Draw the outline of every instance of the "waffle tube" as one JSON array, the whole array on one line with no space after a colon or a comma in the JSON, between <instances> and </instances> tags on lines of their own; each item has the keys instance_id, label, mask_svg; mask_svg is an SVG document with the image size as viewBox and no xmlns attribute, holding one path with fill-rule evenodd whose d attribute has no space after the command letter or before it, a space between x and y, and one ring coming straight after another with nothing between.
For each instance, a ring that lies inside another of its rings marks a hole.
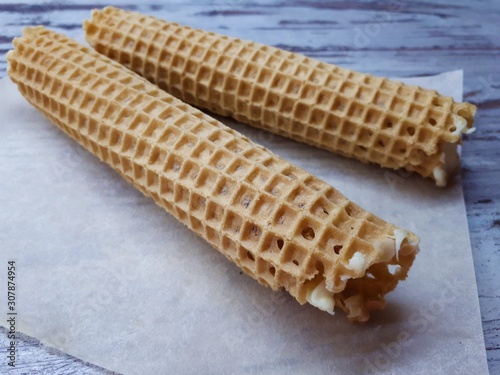
<instances>
[{"instance_id":1,"label":"waffle tube","mask_svg":"<svg viewBox=\"0 0 500 375\"><path fill-rule=\"evenodd\" d=\"M349 157L393 169L403 168L434 180L438 186L445 186L459 164L457 149L463 133L471 132L476 107L468 103L456 103L449 97L440 96L437 92L407 85L387 79L356 72L272 47L199 30L135 13L109 7L93 12L91 19L84 22L87 41L99 52L121 63L177 97L191 104L263 129Z\"/></svg>"},{"instance_id":2,"label":"waffle tube","mask_svg":"<svg viewBox=\"0 0 500 375\"><path fill-rule=\"evenodd\" d=\"M333 314L334 306L341 307L352 321L368 320L370 310L383 307L385 294L394 289L399 281L405 278L418 250L418 237L384 221L359 207L326 183L282 159L217 121L173 97L119 64L57 33L38 27L25 29L23 36L14 40L14 50L8 53L8 74L25 98L67 134L118 172L126 179L240 267L245 273L274 290L284 288L301 303L308 302Z\"/></svg>"}]
</instances>

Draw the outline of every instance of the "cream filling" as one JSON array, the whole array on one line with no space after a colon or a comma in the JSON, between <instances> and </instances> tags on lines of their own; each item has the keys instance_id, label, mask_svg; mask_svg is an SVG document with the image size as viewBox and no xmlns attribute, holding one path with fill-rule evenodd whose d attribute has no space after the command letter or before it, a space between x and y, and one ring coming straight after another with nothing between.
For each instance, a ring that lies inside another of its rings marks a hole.
<instances>
[{"instance_id":1,"label":"cream filling","mask_svg":"<svg viewBox=\"0 0 500 375\"><path fill-rule=\"evenodd\" d=\"M360 252L356 252L351 258L346 266L346 268L347 268L358 273L365 271L367 268L368 262L365 255L364 254Z\"/></svg>"},{"instance_id":2,"label":"cream filling","mask_svg":"<svg viewBox=\"0 0 500 375\"><path fill-rule=\"evenodd\" d=\"M440 187L442 187L446 186L447 180L447 174L443 168L442 166L438 166L433 169L433 176L436 182L436 185Z\"/></svg>"},{"instance_id":3,"label":"cream filling","mask_svg":"<svg viewBox=\"0 0 500 375\"><path fill-rule=\"evenodd\" d=\"M334 309L335 303L334 298L332 293L326 289L326 285L324 281L322 281L315 287L307 292L306 299L310 304L318 308L323 311L325 311L332 315L334 314Z\"/></svg>"},{"instance_id":4,"label":"cream filling","mask_svg":"<svg viewBox=\"0 0 500 375\"><path fill-rule=\"evenodd\" d=\"M467 121L462 117L458 115L454 114L452 114L452 115L454 122L455 130L450 134L457 135L466 134L470 134L474 132L476 130L475 127L473 127L469 129L467 127Z\"/></svg>"},{"instance_id":5,"label":"cream filling","mask_svg":"<svg viewBox=\"0 0 500 375\"><path fill-rule=\"evenodd\" d=\"M400 228L398 228L394 230L394 233L396 245L396 253L395 251L396 259L399 261L398 257L399 253L400 248L401 250L401 245L405 238L408 236L409 232Z\"/></svg>"},{"instance_id":6,"label":"cream filling","mask_svg":"<svg viewBox=\"0 0 500 375\"><path fill-rule=\"evenodd\" d=\"M457 143L444 142L441 146L440 164L433 169L433 176L436 182L436 185L442 187L446 186L448 177L459 165L459 156L457 150ZM454 122L455 130L450 134L461 136L461 134L470 134L475 131L475 127L468 129L466 120L460 116L452 114Z\"/></svg>"},{"instance_id":7,"label":"cream filling","mask_svg":"<svg viewBox=\"0 0 500 375\"><path fill-rule=\"evenodd\" d=\"M418 247L417 246L419 242L418 238L414 241L408 238L409 232L400 228L394 229L394 238L396 246L395 245L396 253L395 251L396 258L399 262L399 253L404 249L403 255L407 255L418 251ZM406 239L408 239L409 246L406 246L403 248L401 248L402 242Z\"/></svg>"},{"instance_id":8,"label":"cream filling","mask_svg":"<svg viewBox=\"0 0 500 375\"><path fill-rule=\"evenodd\" d=\"M375 248L379 253L379 262L387 262L395 255L397 260L399 261L399 254L403 249L404 255L417 251L417 246L419 242L418 238L415 240L411 240L409 237L410 232L400 228L396 228L393 232L393 237L389 237L384 239L385 240L378 241L374 244ZM405 239L408 239L409 246L404 246L402 249L402 244Z\"/></svg>"}]
</instances>

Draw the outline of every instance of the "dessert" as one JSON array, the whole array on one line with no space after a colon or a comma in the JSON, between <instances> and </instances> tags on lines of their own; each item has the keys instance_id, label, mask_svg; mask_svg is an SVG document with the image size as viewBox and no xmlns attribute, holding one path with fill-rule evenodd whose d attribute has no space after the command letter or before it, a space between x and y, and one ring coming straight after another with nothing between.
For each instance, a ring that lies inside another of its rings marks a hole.
<instances>
[{"instance_id":1,"label":"dessert","mask_svg":"<svg viewBox=\"0 0 500 375\"><path fill-rule=\"evenodd\" d=\"M275 290L284 288L302 304L307 302L332 314L335 306L343 309L352 321L366 321L371 310L384 307L384 296L405 278L418 250L418 238L413 234L381 219L361 208L325 182L297 167L198 110L182 102L121 65L61 34L39 27L25 29L22 36L13 40L14 50L8 52L8 75L28 101L67 134L114 169L137 188L191 229L257 281Z\"/></svg>"},{"instance_id":2,"label":"dessert","mask_svg":"<svg viewBox=\"0 0 500 375\"><path fill-rule=\"evenodd\" d=\"M445 186L459 164L457 145L461 143L462 135L472 132L476 107L468 103L455 103L452 98L439 95L436 91L410 86L388 79L357 72L269 46L220 35L112 7L92 11L92 18L83 22L87 41L98 51L138 73L168 92L188 103L266 130L355 159L393 169L403 168L434 180L438 186Z\"/></svg>"}]
</instances>

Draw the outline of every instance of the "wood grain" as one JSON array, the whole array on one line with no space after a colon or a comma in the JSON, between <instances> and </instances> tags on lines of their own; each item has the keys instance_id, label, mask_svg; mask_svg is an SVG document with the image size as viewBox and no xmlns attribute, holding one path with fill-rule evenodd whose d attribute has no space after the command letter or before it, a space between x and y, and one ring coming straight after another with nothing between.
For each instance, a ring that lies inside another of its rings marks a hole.
<instances>
[{"instance_id":1,"label":"wood grain","mask_svg":"<svg viewBox=\"0 0 500 375\"><path fill-rule=\"evenodd\" d=\"M464 69L465 75L464 99L478 105L477 132L466 137L463 148L462 178L472 245L487 354L491 373L500 373L500 275L497 270L500 263L500 129L499 121L500 115L500 1L424 1L414 2L392 1L388 3L377 1L251 1L247 0L179 1L149 1L147 5L129 1L110 0L106 3L89 3L82 0L57 0L42 2L16 2L0 4L0 76L4 76L6 67L5 54L11 47L12 38L21 34L22 26L41 24L82 40L81 23L92 8L99 8L110 4L155 15L159 17L226 34L265 43L295 51L346 67L379 75L394 76L428 75L455 69ZM17 369L21 373L34 369L40 373L110 374L105 370L92 366L61 353L47 349L34 340L23 335L19 348L19 355L27 367ZM2 360L0 373L7 371Z\"/></svg>"}]
</instances>

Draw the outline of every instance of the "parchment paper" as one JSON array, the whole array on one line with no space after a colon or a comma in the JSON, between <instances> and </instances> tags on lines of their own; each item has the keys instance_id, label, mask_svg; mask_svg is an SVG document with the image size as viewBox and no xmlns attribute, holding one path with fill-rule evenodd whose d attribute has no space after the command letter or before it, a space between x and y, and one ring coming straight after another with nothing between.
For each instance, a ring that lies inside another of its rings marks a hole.
<instances>
[{"instance_id":1,"label":"parchment paper","mask_svg":"<svg viewBox=\"0 0 500 375\"><path fill-rule=\"evenodd\" d=\"M384 311L373 314L371 322L363 325L350 324L341 312L333 317L311 306L301 306L285 292L273 292L241 273L238 268L124 181L117 173L72 141L23 100L11 82L5 78L0 81L0 143L1 305L6 307L7 259L16 259L18 272L17 281L18 330L75 356L109 369L128 374L259 374L322 373L453 374L487 374L487 369L474 272L462 191L459 180L448 189L440 189L422 178L366 165L223 119L226 123L331 184L367 209L420 235L421 249L407 280L388 296L388 306ZM461 101L462 95L462 71L456 71L429 78L414 78L406 81L436 89Z\"/></svg>"}]
</instances>

